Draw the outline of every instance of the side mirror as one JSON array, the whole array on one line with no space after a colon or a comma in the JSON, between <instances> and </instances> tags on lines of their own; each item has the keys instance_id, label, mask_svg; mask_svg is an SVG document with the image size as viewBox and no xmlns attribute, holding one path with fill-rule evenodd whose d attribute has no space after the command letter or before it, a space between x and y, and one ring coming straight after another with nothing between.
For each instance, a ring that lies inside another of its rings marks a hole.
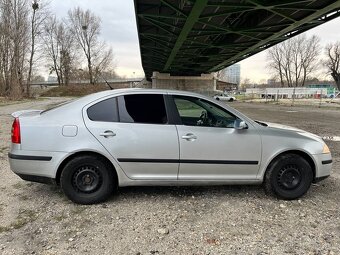
<instances>
[{"instance_id":1,"label":"side mirror","mask_svg":"<svg viewBox=\"0 0 340 255\"><path fill-rule=\"evenodd\" d=\"M234 124L234 128L238 130L241 130L248 129L248 126L245 121L238 119L236 119Z\"/></svg>"}]
</instances>

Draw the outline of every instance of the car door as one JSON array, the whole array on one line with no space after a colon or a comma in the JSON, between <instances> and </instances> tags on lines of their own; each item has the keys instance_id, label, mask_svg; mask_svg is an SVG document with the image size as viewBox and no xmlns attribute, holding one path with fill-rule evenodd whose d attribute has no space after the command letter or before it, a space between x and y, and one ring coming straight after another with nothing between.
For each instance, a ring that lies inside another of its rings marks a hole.
<instances>
[{"instance_id":1,"label":"car door","mask_svg":"<svg viewBox=\"0 0 340 255\"><path fill-rule=\"evenodd\" d=\"M132 179L141 180L177 180L179 162L179 148L177 131L175 125L169 125L164 100L164 96L160 94L131 94L104 100L86 108L83 113L86 125L89 130L106 149L118 162L128 177Z\"/></svg>"},{"instance_id":2,"label":"car door","mask_svg":"<svg viewBox=\"0 0 340 255\"><path fill-rule=\"evenodd\" d=\"M241 121L238 117L232 114L223 108L209 101L195 97L179 96L174 95L173 99L176 106L181 123L177 127L180 144L180 161L179 180L250 180L255 179L259 168L261 153L261 139L255 128L248 124L248 129L239 130L234 127L236 121Z\"/></svg>"}]
</instances>

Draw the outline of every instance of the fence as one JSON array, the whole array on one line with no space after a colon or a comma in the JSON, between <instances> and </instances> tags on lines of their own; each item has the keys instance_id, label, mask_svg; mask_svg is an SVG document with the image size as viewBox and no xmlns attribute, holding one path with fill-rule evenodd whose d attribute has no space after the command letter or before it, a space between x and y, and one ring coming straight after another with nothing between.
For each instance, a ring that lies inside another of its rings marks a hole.
<instances>
[{"instance_id":1,"label":"fence","mask_svg":"<svg viewBox=\"0 0 340 255\"><path fill-rule=\"evenodd\" d=\"M263 102L274 102L278 103L280 102L292 105L304 103L316 105L317 104L320 108L322 104L327 98L331 101L333 97L334 99L338 93L335 88L332 94L328 94L327 88L302 88L296 87L298 88L267 88L261 89L257 88L247 89L244 95L244 100L251 100L251 101L255 100Z\"/></svg>"}]
</instances>

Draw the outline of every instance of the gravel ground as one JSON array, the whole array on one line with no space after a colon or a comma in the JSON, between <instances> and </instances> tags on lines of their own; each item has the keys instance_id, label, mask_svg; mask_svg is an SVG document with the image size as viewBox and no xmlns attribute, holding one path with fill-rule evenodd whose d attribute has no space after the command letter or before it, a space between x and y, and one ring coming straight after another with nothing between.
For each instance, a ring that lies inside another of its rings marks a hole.
<instances>
[{"instance_id":1,"label":"gravel ground","mask_svg":"<svg viewBox=\"0 0 340 255\"><path fill-rule=\"evenodd\" d=\"M265 195L261 187L253 186L189 187L137 187L123 188L106 203L92 206L79 206L68 201L58 187L21 181L10 171L7 159L11 120L8 114L17 110L32 108L42 108L66 99L50 99L0 107L0 171L2 179L0 183L0 254L186 254L198 255L211 254L340 254L340 142L328 142L334 157L334 166L333 175L323 182L313 186L306 196L297 201L281 201ZM338 110L243 103L233 103L232 105L246 114L256 119L291 125L307 130L322 136L340 135L340 111Z\"/></svg>"}]
</instances>

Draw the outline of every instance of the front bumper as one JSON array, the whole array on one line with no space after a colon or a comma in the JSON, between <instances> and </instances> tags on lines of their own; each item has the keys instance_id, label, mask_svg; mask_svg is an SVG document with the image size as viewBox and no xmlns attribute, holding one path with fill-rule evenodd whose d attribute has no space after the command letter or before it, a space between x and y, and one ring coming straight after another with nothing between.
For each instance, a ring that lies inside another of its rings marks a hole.
<instances>
[{"instance_id":1,"label":"front bumper","mask_svg":"<svg viewBox=\"0 0 340 255\"><path fill-rule=\"evenodd\" d=\"M319 154L313 155L316 168L315 169L315 180L313 181L317 182L327 178L327 177L331 175L332 167L332 157L330 153L326 154Z\"/></svg>"}]
</instances>

